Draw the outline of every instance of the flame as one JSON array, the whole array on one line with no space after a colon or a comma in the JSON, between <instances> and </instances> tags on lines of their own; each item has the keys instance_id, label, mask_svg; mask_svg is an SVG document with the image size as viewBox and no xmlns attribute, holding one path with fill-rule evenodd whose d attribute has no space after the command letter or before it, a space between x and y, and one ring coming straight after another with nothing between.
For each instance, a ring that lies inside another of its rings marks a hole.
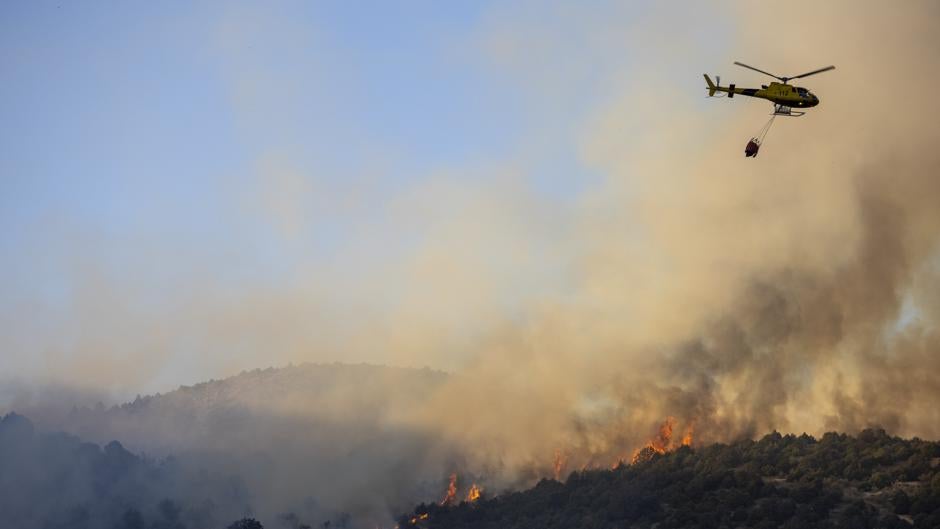
<instances>
[{"instance_id":1,"label":"flame","mask_svg":"<svg viewBox=\"0 0 940 529\"><path fill-rule=\"evenodd\" d=\"M664 454L669 450L677 448L673 443L673 431L676 423L676 419L670 416L660 425L658 434L651 439L643 446L635 450L631 458L631 464L650 459L656 454ZM692 434L693 432L691 422L681 441L682 445L690 445L692 441Z\"/></svg>"},{"instance_id":2,"label":"flame","mask_svg":"<svg viewBox=\"0 0 940 529\"><path fill-rule=\"evenodd\" d=\"M471 487L466 497L466 501L471 503L477 501L481 497L482 489L474 483Z\"/></svg>"},{"instance_id":3,"label":"flame","mask_svg":"<svg viewBox=\"0 0 940 529\"><path fill-rule=\"evenodd\" d=\"M456 497L457 488L456 484L457 478L457 473L452 473L449 479L449 483L447 491L445 497L441 500L440 505L444 506L448 505L454 501Z\"/></svg>"},{"instance_id":4,"label":"flame","mask_svg":"<svg viewBox=\"0 0 940 529\"><path fill-rule=\"evenodd\" d=\"M427 520L429 516L428 513L423 513L419 515L412 517L409 521L411 525L416 525L419 521L426 520Z\"/></svg>"},{"instance_id":5,"label":"flame","mask_svg":"<svg viewBox=\"0 0 940 529\"><path fill-rule=\"evenodd\" d=\"M581 472L594 469L607 468L614 470L623 465L634 464L652 459L656 455L662 455L678 449L682 446L692 446L695 441L695 418L689 420L685 425L681 438L679 436L677 427L682 424L674 417L668 415L659 426L656 432L646 443L629 453L621 453L611 464L598 463L593 456L579 466ZM569 453L557 448L554 453L553 470L554 479L559 481L569 462Z\"/></svg>"},{"instance_id":6,"label":"flame","mask_svg":"<svg viewBox=\"0 0 940 529\"><path fill-rule=\"evenodd\" d=\"M556 481L560 481L563 473L566 470L568 458L567 454L557 449L555 451L553 465L553 476Z\"/></svg>"},{"instance_id":7,"label":"flame","mask_svg":"<svg viewBox=\"0 0 940 529\"><path fill-rule=\"evenodd\" d=\"M693 442L694 427L694 423L690 423L687 427L684 435L681 442L683 446L691 446Z\"/></svg>"},{"instance_id":8,"label":"flame","mask_svg":"<svg viewBox=\"0 0 940 529\"><path fill-rule=\"evenodd\" d=\"M664 451L671 441L676 419L670 416L660 425L658 437L653 440L658 442L657 448L660 448Z\"/></svg>"}]
</instances>

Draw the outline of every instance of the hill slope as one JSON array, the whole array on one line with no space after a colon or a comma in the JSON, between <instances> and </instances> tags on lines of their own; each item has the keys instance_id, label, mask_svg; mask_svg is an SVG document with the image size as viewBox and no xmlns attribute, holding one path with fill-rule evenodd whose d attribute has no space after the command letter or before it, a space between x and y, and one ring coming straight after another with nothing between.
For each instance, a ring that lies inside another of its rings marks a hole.
<instances>
[{"instance_id":1,"label":"hill slope","mask_svg":"<svg viewBox=\"0 0 940 529\"><path fill-rule=\"evenodd\" d=\"M405 415L419 403L425 401L447 377L445 373L428 369L414 369L358 364L305 364L280 368L258 369L244 372L232 377L185 386L168 393L139 397L132 402L108 408L78 408L51 424L41 424L51 429L60 429L101 444L117 438L133 449L156 453L171 453L181 449L222 448L240 448L270 438L272 427L304 427L323 426L351 428L375 425L389 418ZM259 434L259 421L264 424L264 433Z\"/></svg>"},{"instance_id":2,"label":"hill slope","mask_svg":"<svg viewBox=\"0 0 940 529\"><path fill-rule=\"evenodd\" d=\"M139 529L146 527L157 529L178 529L220 527L250 509L252 500L240 475L211 472L191 461L180 461L172 458L156 461L130 453L120 443L113 441L102 447L67 434L36 432L28 418L12 413L0 418L0 527L23 529Z\"/></svg>"},{"instance_id":3,"label":"hill slope","mask_svg":"<svg viewBox=\"0 0 940 529\"><path fill-rule=\"evenodd\" d=\"M741 441L728 445L720 444L694 449L685 446L665 455L651 454L649 460L611 470L591 470L572 473L564 483L546 479L530 490L448 506L420 505L412 513L399 518L399 527L500 529L549 528L725 528L939 528L940 517L940 443L890 437L882 430L868 430L855 437L827 432L819 441L809 436L771 434L758 441Z\"/></svg>"},{"instance_id":4,"label":"hill slope","mask_svg":"<svg viewBox=\"0 0 940 529\"><path fill-rule=\"evenodd\" d=\"M244 501L259 518L271 518L288 511L311 513L308 519L330 519L344 512L368 522L369 527L386 522L417 499L438 495L443 469L455 457L449 445L407 419L419 402L427 401L448 375L434 370L362 365L305 365L249 371L226 379L201 383L161 395L141 397L129 403L113 407L77 408L62 417L35 421L41 431L63 431L103 446L116 439L131 452L159 458L169 456L215 475L236 476L243 490Z\"/></svg>"}]
</instances>

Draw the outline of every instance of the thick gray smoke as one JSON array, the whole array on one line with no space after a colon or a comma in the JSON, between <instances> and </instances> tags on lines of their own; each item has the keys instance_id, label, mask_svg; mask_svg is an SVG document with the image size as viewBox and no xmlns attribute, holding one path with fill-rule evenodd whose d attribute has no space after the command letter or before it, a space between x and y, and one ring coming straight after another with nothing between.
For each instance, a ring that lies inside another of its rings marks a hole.
<instances>
[{"instance_id":1,"label":"thick gray smoke","mask_svg":"<svg viewBox=\"0 0 940 529\"><path fill-rule=\"evenodd\" d=\"M174 421L133 433L134 422L102 424L97 433L160 450L276 451L269 489L275 497L290 489L334 490L330 501L353 509L364 496L392 508L385 491L404 481L428 501L450 472L472 475L492 491L554 474L554 466L610 465L642 446L668 417L675 417L675 437L689 433L696 444L760 435L771 430L814 433L880 425L897 435L940 436L940 277L940 131L933 120L940 69L936 3L854 3L790 6L808 15L795 24L771 9L746 4L725 6L733 28L720 55L699 43L719 36L671 7L653 7L626 33L598 19L597 40L610 56L663 44L630 64L629 77L617 78L578 136L584 161L604 177L562 221L547 214L545 204L510 185L482 189L468 199L460 191L438 186L401 201L403 211L435 206L437 226L415 258L373 272L367 283L405 285L406 301L382 318L362 318L362 329L346 342L332 334L328 348L398 364L451 365L450 346L459 351L460 365L451 376L378 385L393 404L360 421L350 416L356 396L347 390L295 401L254 394L239 401L264 428L209 429L213 434L236 432L231 438L186 437L193 431ZM770 104L744 99L703 101L702 71L716 72L742 86L756 86L768 80L730 65L735 58L788 76L832 63L837 70L802 80L823 102L801 119L778 119L757 159L743 159L744 143L766 120ZM289 350L293 360L319 350L297 314L316 312L304 295L262 296L264 312L289 314L273 323L237 309L196 304L196 321L207 321L202 338ZM502 19L515 37L491 43L500 58L536 57L507 67L525 89L542 97L570 97L563 80L544 70L565 40L566 13L547 13L554 23L511 19ZM500 293L538 267L544 254L557 255L550 265L564 269L565 288L506 302ZM302 472L290 472L290 458L319 453ZM486 257L496 247L512 265L488 268ZM526 41L527 32L558 32L557 38ZM327 409L330 421L307 421Z\"/></svg>"},{"instance_id":2,"label":"thick gray smoke","mask_svg":"<svg viewBox=\"0 0 940 529\"><path fill-rule=\"evenodd\" d=\"M569 302L537 305L527 323L496 335L472 365L442 391L426 421L444 425L449 438L481 456L483 466L548 466L556 449L571 453L570 464L617 460L651 437L665 417L676 417L677 434L692 429L697 443L759 435L774 429L818 434L829 429L853 431L877 423L900 435L938 436L940 384L932 375L938 364L937 276L940 271L940 159L935 148L940 136L929 117L934 104L930 90L905 90L902 96L887 96L871 74L905 87L930 87L940 78L940 65L934 57L940 41L928 23L938 14L933 4L906 4L900 11L872 4L859 12L828 5L802 24L798 36L772 13L741 5L742 29L735 47L785 75L832 63L839 69L800 81L821 96L822 105L804 118L777 122L757 161L741 156L749 128L759 128L770 105L749 100L715 100L706 112L669 84L673 70L685 64L698 33L692 31L621 86L621 95L601 111L584 141L585 156L609 177L586 202L575 240L565 242L575 248L578 292ZM744 86L767 82L743 70L722 73ZM623 130L644 130L640 142L621 142ZM650 28L660 28L672 14L652 13ZM733 69L723 57L712 68ZM767 38L789 32L791 39Z\"/></svg>"}]
</instances>

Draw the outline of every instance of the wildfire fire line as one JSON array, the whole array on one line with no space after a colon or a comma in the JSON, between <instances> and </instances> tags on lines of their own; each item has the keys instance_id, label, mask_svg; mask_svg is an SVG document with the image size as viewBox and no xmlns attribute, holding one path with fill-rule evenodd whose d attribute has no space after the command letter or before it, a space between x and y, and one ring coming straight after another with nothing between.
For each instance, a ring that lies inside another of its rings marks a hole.
<instances>
[{"instance_id":1,"label":"wildfire fire line","mask_svg":"<svg viewBox=\"0 0 940 529\"><path fill-rule=\"evenodd\" d=\"M442 506L452 505L456 500L458 488L457 482L459 477L456 472L450 475L447 489L444 498L438 503ZM466 494L465 502L469 503L473 503L479 500L482 496L483 488L473 482ZM427 520L429 517L429 513L419 513L409 519L409 524L413 526L418 526L420 522ZM396 525L396 529L400 527Z\"/></svg>"},{"instance_id":2,"label":"wildfire fire line","mask_svg":"<svg viewBox=\"0 0 940 529\"><path fill-rule=\"evenodd\" d=\"M681 439L676 439L673 434L677 424L676 418L669 416L660 425L656 434L642 446L634 450L630 459L630 465L652 459L657 454L661 455L677 449L682 446L692 446L694 439L694 421L689 422L686 426ZM555 449L552 467L553 477L556 481L560 481L567 467L569 458L568 454L560 449ZM459 475L455 472L450 475L446 492L439 504L445 506L453 504L457 498L458 488L457 483ZM471 503L478 501L482 495L483 489L473 482L467 493L465 501ZM428 512L411 517L409 521L412 526L416 526L429 518ZM615 468L625 463L625 457L620 457L610 468ZM582 469L591 468L590 464L585 464Z\"/></svg>"},{"instance_id":3,"label":"wildfire fire line","mask_svg":"<svg viewBox=\"0 0 940 529\"><path fill-rule=\"evenodd\" d=\"M458 477L457 472L450 474L447 490L444 497L440 502L441 507L442 506L450 505L456 501L458 489L457 483ZM473 483L467 493L464 501L471 503L480 499L483 489L475 483Z\"/></svg>"}]
</instances>

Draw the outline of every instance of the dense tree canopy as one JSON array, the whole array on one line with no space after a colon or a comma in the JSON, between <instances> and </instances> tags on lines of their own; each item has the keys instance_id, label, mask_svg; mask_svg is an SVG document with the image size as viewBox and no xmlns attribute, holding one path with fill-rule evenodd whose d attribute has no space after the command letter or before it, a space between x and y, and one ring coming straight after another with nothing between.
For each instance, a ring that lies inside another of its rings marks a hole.
<instances>
[{"instance_id":1,"label":"dense tree canopy","mask_svg":"<svg viewBox=\"0 0 940 529\"><path fill-rule=\"evenodd\" d=\"M857 437L827 432L819 441L809 436L770 434L758 441L745 440L728 445L718 444L696 448L683 447L665 455L652 455L651 460L610 470L591 470L572 473L564 483L545 479L529 490L453 506L421 505L398 521L400 526L455 529L468 528L484 529L571 528L599 529L628 527L689 528L853 528L940 528L940 443L890 437L881 429L863 430Z\"/></svg>"}]
</instances>

